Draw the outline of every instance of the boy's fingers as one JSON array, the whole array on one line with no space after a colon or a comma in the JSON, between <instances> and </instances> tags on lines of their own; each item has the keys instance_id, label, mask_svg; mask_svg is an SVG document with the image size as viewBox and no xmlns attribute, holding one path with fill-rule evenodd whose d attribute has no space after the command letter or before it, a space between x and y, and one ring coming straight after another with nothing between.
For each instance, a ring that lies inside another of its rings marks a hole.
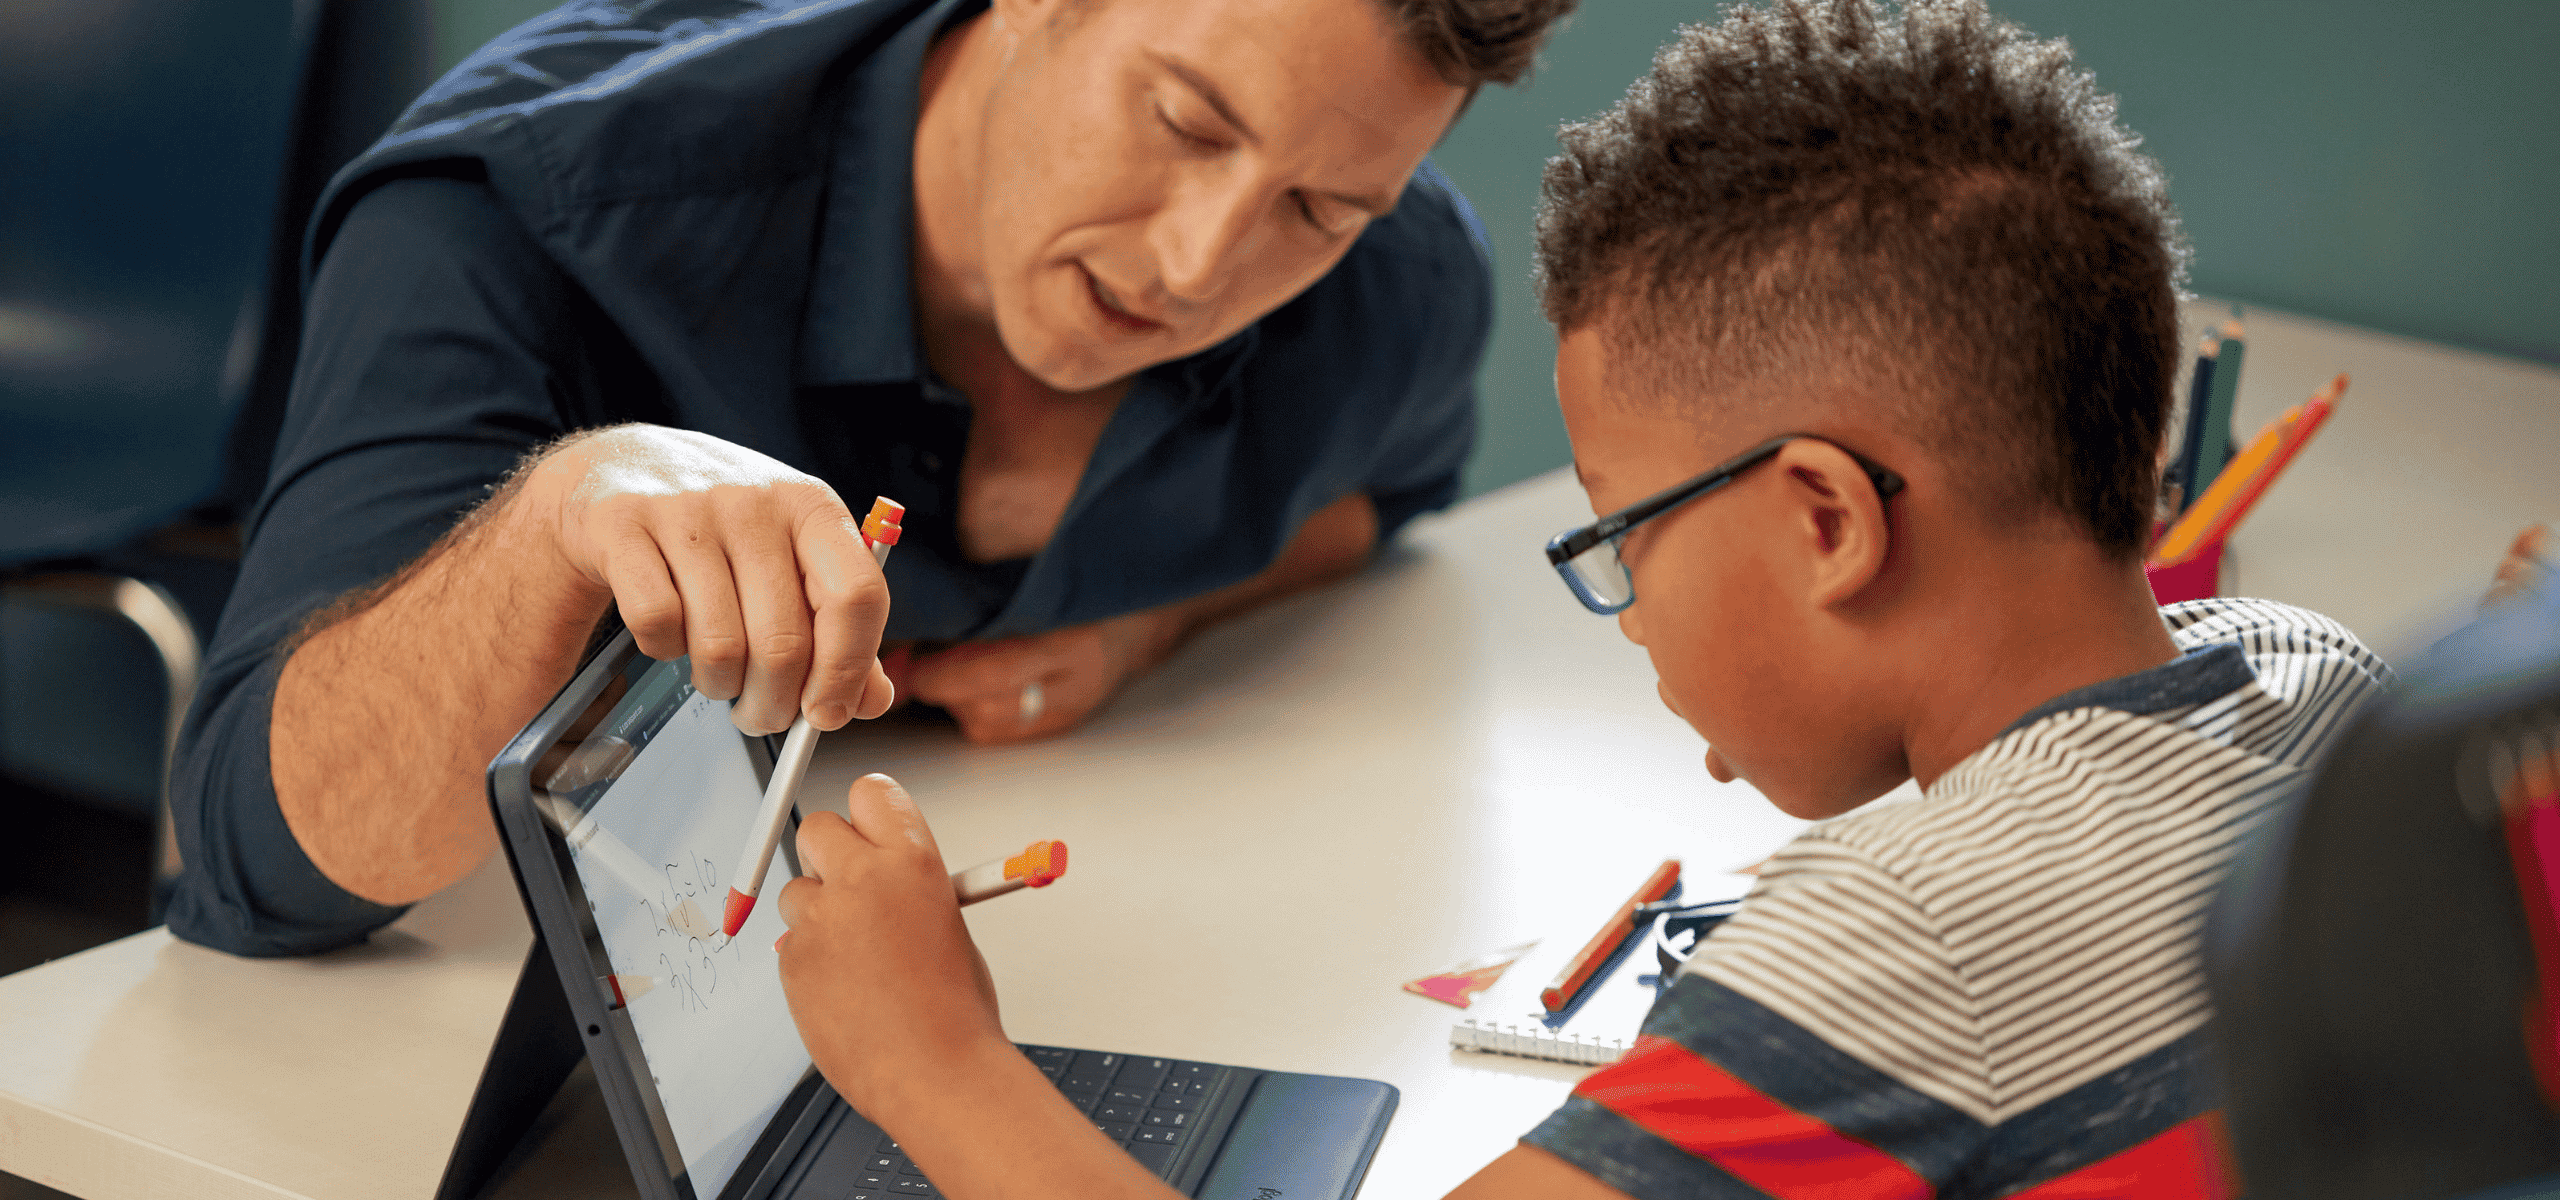
<instances>
[{"instance_id":1,"label":"boy's fingers","mask_svg":"<svg viewBox=\"0 0 2560 1200\"><path fill-rule=\"evenodd\" d=\"M888 775L875 773L858 778L849 791L848 810L854 831L867 843L887 849L917 851L939 858L929 830L906 790Z\"/></svg>"},{"instance_id":2,"label":"boy's fingers","mask_svg":"<svg viewBox=\"0 0 2560 1200\"><path fill-rule=\"evenodd\" d=\"M821 881L840 874L844 856L856 848L847 840L856 835L844 818L830 811L822 810L802 818L795 840L802 872L807 876Z\"/></svg>"},{"instance_id":3,"label":"boy's fingers","mask_svg":"<svg viewBox=\"0 0 2560 1200\"><path fill-rule=\"evenodd\" d=\"M806 876L789 879L775 897L776 911L788 929L798 927L809 906L816 902L818 892L822 885L820 880ZM777 949L780 944L779 938L776 943Z\"/></svg>"}]
</instances>

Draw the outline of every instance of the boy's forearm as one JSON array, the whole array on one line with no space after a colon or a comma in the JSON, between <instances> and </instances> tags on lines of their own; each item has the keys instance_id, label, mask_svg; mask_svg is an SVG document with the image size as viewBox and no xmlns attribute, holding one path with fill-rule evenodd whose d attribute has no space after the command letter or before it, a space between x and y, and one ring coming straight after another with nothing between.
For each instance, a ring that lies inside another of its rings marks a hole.
<instances>
[{"instance_id":1,"label":"boy's forearm","mask_svg":"<svg viewBox=\"0 0 2560 1200\"><path fill-rule=\"evenodd\" d=\"M314 618L319 627L294 646L277 682L269 727L270 772L280 809L301 848L329 879L363 899L389 905L412 903L471 872L496 845L483 782L487 763L568 677L611 596L568 567L529 505L523 475L391 581Z\"/></svg>"},{"instance_id":2,"label":"boy's forearm","mask_svg":"<svg viewBox=\"0 0 2560 1200\"><path fill-rule=\"evenodd\" d=\"M973 1062L912 1080L877 1118L940 1191L956 1200L1178 1200L1179 1194L1107 1139L1014 1046L998 1043L981 1048Z\"/></svg>"}]
</instances>

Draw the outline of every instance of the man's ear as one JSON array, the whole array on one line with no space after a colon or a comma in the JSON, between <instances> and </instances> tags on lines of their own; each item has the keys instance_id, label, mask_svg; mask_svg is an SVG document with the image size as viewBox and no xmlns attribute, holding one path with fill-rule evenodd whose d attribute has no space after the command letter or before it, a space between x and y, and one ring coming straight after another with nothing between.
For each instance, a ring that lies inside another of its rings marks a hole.
<instances>
[{"instance_id":1,"label":"man's ear","mask_svg":"<svg viewBox=\"0 0 2560 1200\"><path fill-rule=\"evenodd\" d=\"M1810 568L1808 600L1818 608L1832 608L1864 592L1885 569L1890 547L1890 533L1883 502L1865 471L1843 449L1826 442L1801 437L1781 449L1772 465L1781 483L1789 533L1800 541Z\"/></svg>"}]
</instances>

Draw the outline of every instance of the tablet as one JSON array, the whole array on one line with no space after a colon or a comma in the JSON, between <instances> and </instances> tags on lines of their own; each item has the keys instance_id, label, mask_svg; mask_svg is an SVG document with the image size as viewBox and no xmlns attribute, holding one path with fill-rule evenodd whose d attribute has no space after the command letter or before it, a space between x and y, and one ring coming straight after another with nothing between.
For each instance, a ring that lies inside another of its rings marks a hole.
<instances>
[{"instance_id":1,"label":"tablet","mask_svg":"<svg viewBox=\"0 0 2560 1200\"><path fill-rule=\"evenodd\" d=\"M772 946L783 930L776 903L759 904L735 940L718 933L726 871L747 839L776 750L773 740L742 735L730 721L730 705L693 690L688 660L651 661L625 632L615 634L490 767L491 802L535 930L554 967L640 1194L653 1200L883 1200L939 1194L887 1137L838 1099L815 1070L786 1008ZM1271 1192L1311 1200L1349 1200L1395 1108L1396 1090L1380 1082L1083 1050L1027 1045L1021 1049L1108 1136L1184 1194L1241 1200ZM764 888L769 898L798 865L787 836Z\"/></svg>"}]
</instances>

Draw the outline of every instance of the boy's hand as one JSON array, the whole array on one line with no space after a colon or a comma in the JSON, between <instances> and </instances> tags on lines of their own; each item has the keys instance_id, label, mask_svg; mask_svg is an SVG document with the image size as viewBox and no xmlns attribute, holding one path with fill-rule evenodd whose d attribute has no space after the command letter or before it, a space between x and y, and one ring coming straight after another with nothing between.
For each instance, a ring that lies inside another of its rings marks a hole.
<instances>
[{"instance_id":1,"label":"boy's hand","mask_svg":"<svg viewBox=\"0 0 2560 1200\"><path fill-rule=\"evenodd\" d=\"M796 842L804 875L786 882L777 901L789 931L777 942L780 976L795 1021L820 1071L855 1108L876 1121L900 1107L918 1085L950 1080L993 1050L1019 1058L1001 1029L992 981L961 919L948 873L926 823L903 788L883 774L858 779L848 794L851 824L827 811L802 822Z\"/></svg>"},{"instance_id":2,"label":"boy's hand","mask_svg":"<svg viewBox=\"0 0 2560 1200\"><path fill-rule=\"evenodd\" d=\"M1033 740L1063 733L1082 723L1128 681L1163 660L1180 640L1183 619L1173 610L1160 608L1026 637L967 644L915 659L899 683L911 699L946 708L972 743L997 744Z\"/></svg>"}]
</instances>

